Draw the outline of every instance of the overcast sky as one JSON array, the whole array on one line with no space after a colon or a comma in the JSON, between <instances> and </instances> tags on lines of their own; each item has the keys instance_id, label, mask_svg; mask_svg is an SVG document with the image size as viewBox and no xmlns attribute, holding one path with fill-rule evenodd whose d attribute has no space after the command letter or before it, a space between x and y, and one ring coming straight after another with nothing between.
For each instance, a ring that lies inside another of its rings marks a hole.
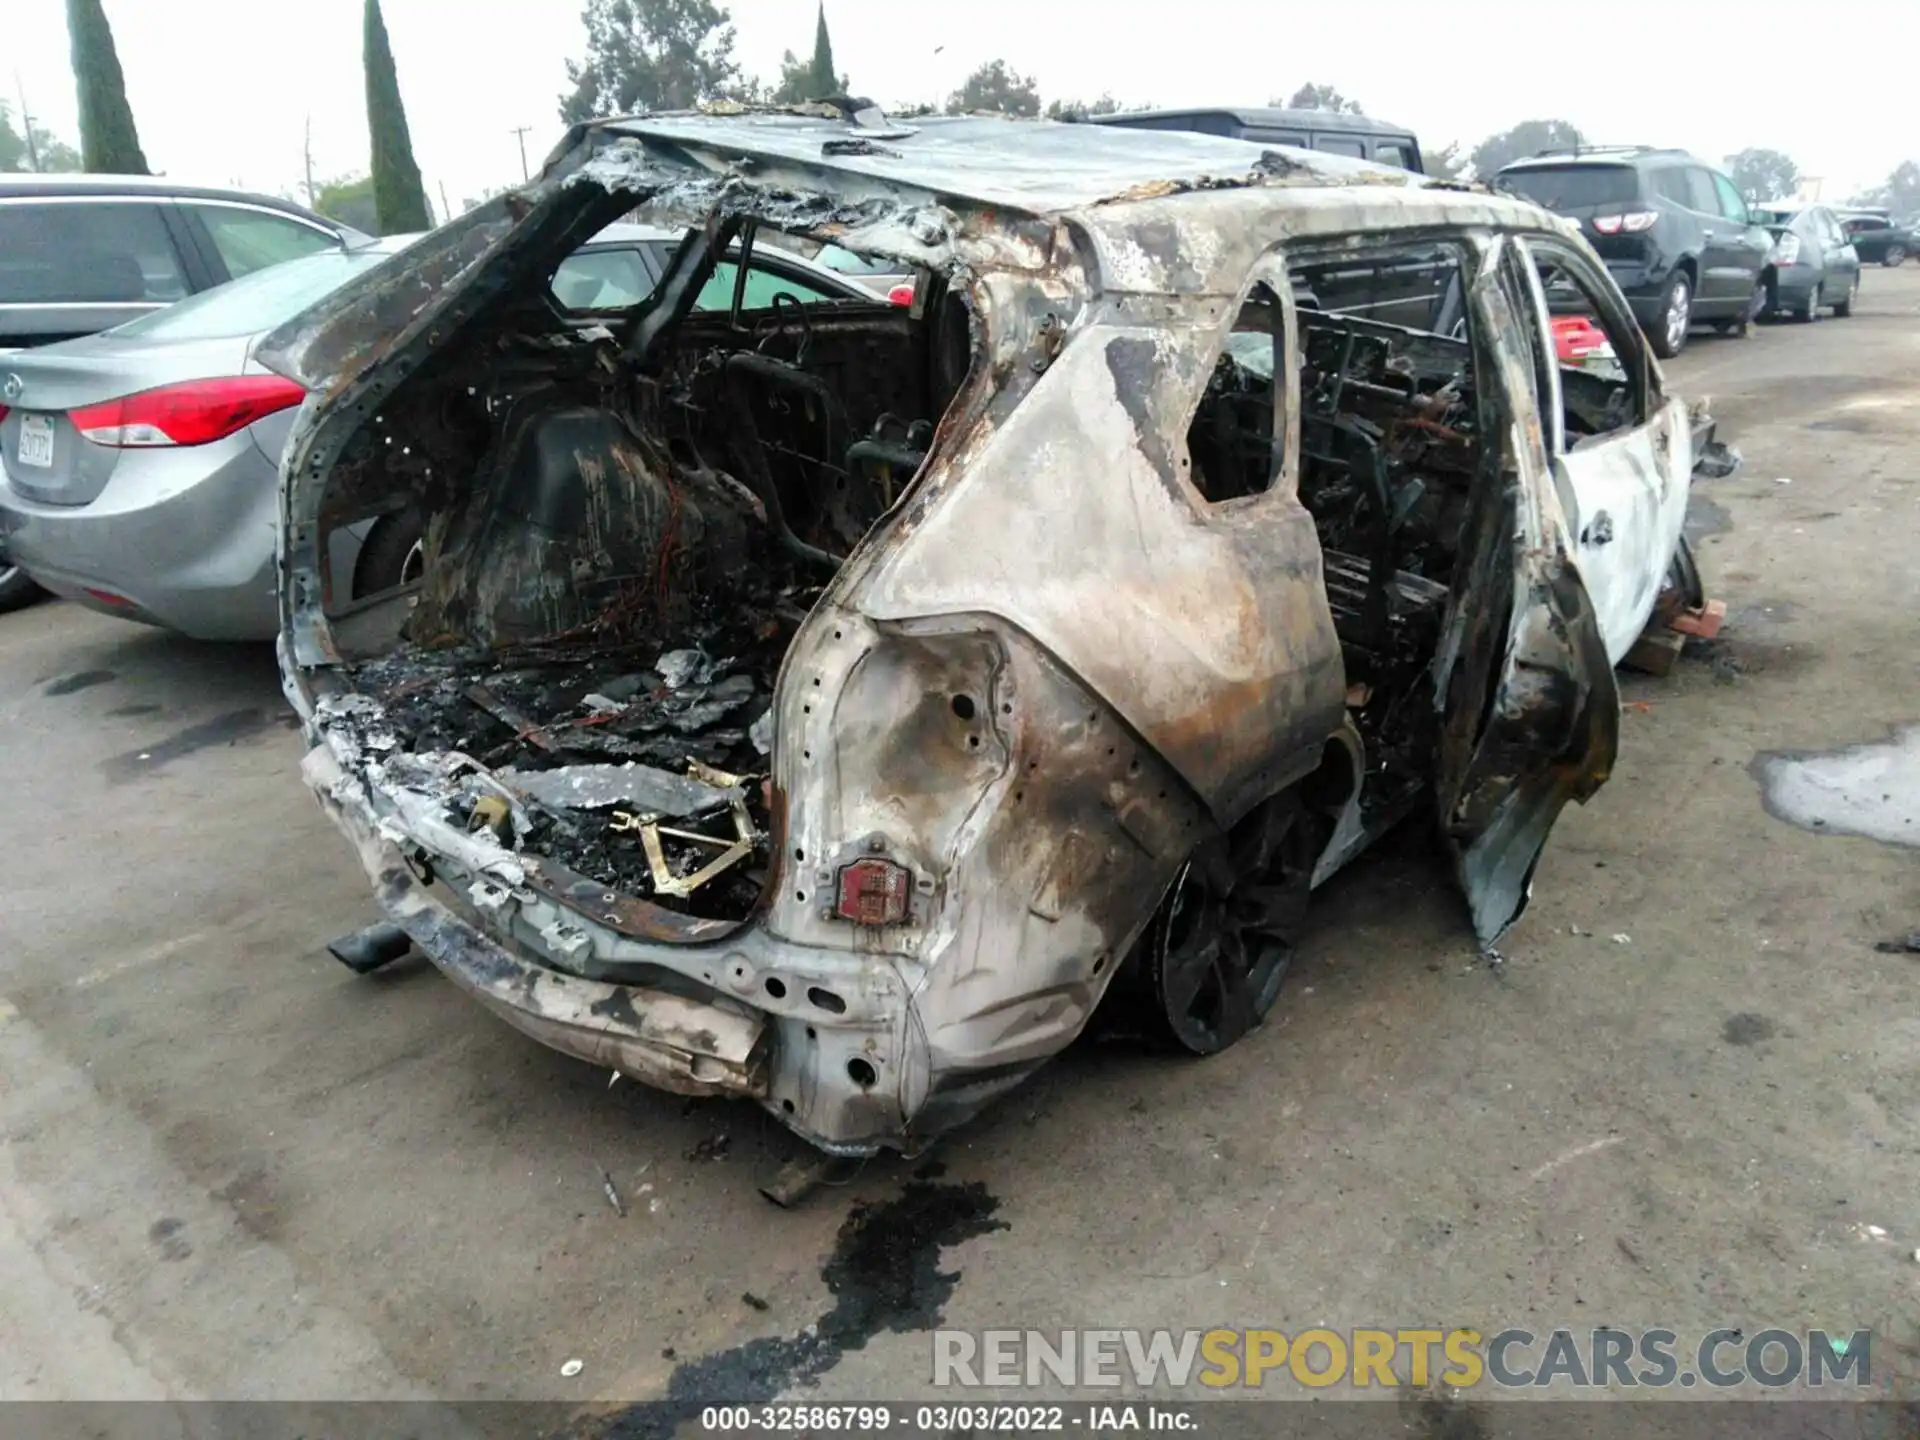
<instances>
[{"instance_id":1,"label":"overcast sky","mask_svg":"<svg viewBox=\"0 0 1920 1440\"><path fill-rule=\"evenodd\" d=\"M1378 115L1413 128L1427 147L1475 140L1527 118L1567 118L1595 141L1681 146L1714 161L1749 145L1783 149L1836 200L1920 154L1912 0L1856 0L1811 7L1750 0L1538 4L1538 0L1396 0L1303 6L1268 0L1189 0L1151 6L1092 0L827 0L836 60L858 92L892 104L944 96L974 67L997 56L1038 80L1043 97L1094 97L1106 90L1134 104L1261 103L1308 80L1333 84ZM367 168L359 0L105 0L148 163L174 177L293 193L302 180L303 129L311 115L314 168L320 180ZM584 47L578 0L383 0L417 158L436 207L520 178L517 125L534 167L556 141L565 61ZM63 139L78 142L63 0L5 0L5 50L35 116ZM774 78L783 49L810 50L816 0L733 0L737 56L751 73ZM17 110L15 75L0 75Z\"/></svg>"}]
</instances>

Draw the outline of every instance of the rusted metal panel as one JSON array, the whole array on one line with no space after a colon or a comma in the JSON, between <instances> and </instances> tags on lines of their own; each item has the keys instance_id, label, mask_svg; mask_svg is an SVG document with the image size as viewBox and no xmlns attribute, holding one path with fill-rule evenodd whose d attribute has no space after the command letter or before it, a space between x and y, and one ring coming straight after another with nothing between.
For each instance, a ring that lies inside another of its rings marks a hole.
<instances>
[{"instance_id":1,"label":"rusted metal panel","mask_svg":"<svg viewBox=\"0 0 1920 1440\"><path fill-rule=\"evenodd\" d=\"M971 610L999 615L1031 636L1110 705L1226 819L1243 812L1254 791L1276 788L1310 751L1309 769L1340 712L1344 681L1320 575L1320 552L1311 519L1290 496L1271 493L1230 510L1212 510L1180 475L1186 413L1211 367L1219 332L1147 330L1093 322L1077 333L1008 422L965 457L967 484L930 496L923 517L852 601L879 620L897 621Z\"/></svg>"},{"instance_id":2,"label":"rusted metal panel","mask_svg":"<svg viewBox=\"0 0 1920 1440\"><path fill-rule=\"evenodd\" d=\"M738 922L700 918L673 911L623 891L611 890L551 859L528 859L525 863L525 883L586 918L594 920L621 936L670 944L698 943L720 939L738 929Z\"/></svg>"}]
</instances>

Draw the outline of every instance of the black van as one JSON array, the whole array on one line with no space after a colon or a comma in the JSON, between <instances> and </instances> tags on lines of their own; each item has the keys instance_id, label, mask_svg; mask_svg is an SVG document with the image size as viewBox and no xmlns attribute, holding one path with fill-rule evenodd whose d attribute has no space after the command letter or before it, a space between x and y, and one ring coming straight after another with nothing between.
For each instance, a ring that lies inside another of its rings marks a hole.
<instances>
[{"instance_id":1,"label":"black van","mask_svg":"<svg viewBox=\"0 0 1920 1440\"><path fill-rule=\"evenodd\" d=\"M1362 115L1316 110L1252 107L1153 110L1088 117L1087 122L1131 128L1198 132L1270 144L1279 144L1362 159L1424 174L1418 141L1410 130Z\"/></svg>"}]
</instances>

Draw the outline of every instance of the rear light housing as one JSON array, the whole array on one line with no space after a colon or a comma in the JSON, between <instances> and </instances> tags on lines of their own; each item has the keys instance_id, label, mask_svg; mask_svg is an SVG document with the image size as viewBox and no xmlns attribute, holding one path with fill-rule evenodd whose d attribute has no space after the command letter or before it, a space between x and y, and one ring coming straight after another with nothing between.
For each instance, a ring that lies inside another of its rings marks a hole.
<instances>
[{"instance_id":1,"label":"rear light housing","mask_svg":"<svg viewBox=\"0 0 1920 1440\"><path fill-rule=\"evenodd\" d=\"M888 926L902 924L909 914L913 880L911 872L902 866L882 858L865 858L843 866L838 873L833 913L839 918L864 926Z\"/></svg>"},{"instance_id":2,"label":"rear light housing","mask_svg":"<svg viewBox=\"0 0 1920 1440\"><path fill-rule=\"evenodd\" d=\"M887 298L890 303L898 305L911 305L914 297L915 286L913 281L906 281L893 285L888 292Z\"/></svg>"},{"instance_id":3,"label":"rear light housing","mask_svg":"<svg viewBox=\"0 0 1920 1440\"><path fill-rule=\"evenodd\" d=\"M0 405L0 423L3 423L10 412L10 407L4 405Z\"/></svg>"},{"instance_id":4,"label":"rear light housing","mask_svg":"<svg viewBox=\"0 0 1920 1440\"><path fill-rule=\"evenodd\" d=\"M1659 219L1658 211L1639 211L1593 217L1591 223L1598 233L1608 235L1623 233L1641 233L1651 229Z\"/></svg>"},{"instance_id":5,"label":"rear light housing","mask_svg":"<svg viewBox=\"0 0 1920 1440\"><path fill-rule=\"evenodd\" d=\"M112 448L145 448L201 445L223 439L272 414L303 402L304 387L277 375L258 375L199 379L161 387L70 411L69 419L79 433L91 443Z\"/></svg>"},{"instance_id":6,"label":"rear light housing","mask_svg":"<svg viewBox=\"0 0 1920 1440\"><path fill-rule=\"evenodd\" d=\"M1778 237L1773 248L1773 258L1776 263L1790 265L1797 263L1800 256L1801 242L1798 236L1790 232Z\"/></svg>"}]
</instances>

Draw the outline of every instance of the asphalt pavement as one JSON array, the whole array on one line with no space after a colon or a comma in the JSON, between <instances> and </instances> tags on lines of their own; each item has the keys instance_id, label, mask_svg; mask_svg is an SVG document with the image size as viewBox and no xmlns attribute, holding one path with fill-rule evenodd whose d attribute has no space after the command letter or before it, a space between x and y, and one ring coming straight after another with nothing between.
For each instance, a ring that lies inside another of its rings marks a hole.
<instances>
[{"instance_id":1,"label":"asphalt pavement","mask_svg":"<svg viewBox=\"0 0 1920 1440\"><path fill-rule=\"evenodd\" d=\"M1443 864L1405 842L1350 868L1318 899L1314 931L1273 1024L1226 1055L1198 1064L1084 1043L921 1162L881 1159L797 1211L773 1209L754 1187L794 1146L755 1108L659 1095L550 1053L493 1019L416 960L358 980L325 954L326 940L373 918L365 878L296 776L299 751L267 649L200 645L54 603L0 620L0 1398L547 1398L587 1404L681 1393L703 1377L762 1391L813 1379L825 1395L924 1394L934 1320L962 1328L1452 1325L1872 1328L1875 1370L1897 1388L1920 1378L1920 958L1874 947L1920 926L1914 849L1777 818L1763 804L1764 757L1876 743L1919 718L1920 268L1872 270L1854 317L1696 340L1669 369L1676 390L1708 395L1744 470L1697 486L1692 525L1710 592L1729 604L1726 630L1664 678L1630 678L1619 763L1610 784L1560 821L1500 966L1477 957ZM1920 826L1920 794L1884 801Z\"/></svg>"}]
</instances>

